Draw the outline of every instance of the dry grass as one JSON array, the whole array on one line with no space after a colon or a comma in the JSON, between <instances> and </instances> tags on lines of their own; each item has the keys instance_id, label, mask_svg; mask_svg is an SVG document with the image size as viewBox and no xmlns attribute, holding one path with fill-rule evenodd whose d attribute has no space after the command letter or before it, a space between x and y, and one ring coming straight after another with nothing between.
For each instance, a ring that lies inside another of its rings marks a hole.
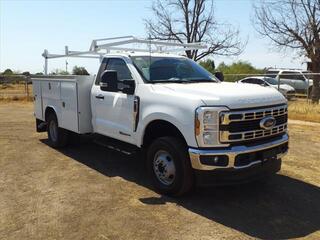
<instances>
[{"instance_id":1,"label":"dry grass","mask_svg":"<svg viewBox=\"0 0 320 240\"><path fill-rule=\"evenodd\" d=\"M28 97L26 96L9 95L0 95L0 101L3 102L10 102L15 101L28 102L33 101L33 97L31 96Z\"/></svg>"},{"instance_id":2,"label":"dry grass","mask_svg":"<svg viewBox=\"0 0 320 240\"><path fill-rule=\"evenodd\" d=\"M289 114L289 118L291 119L307 121L316 122L320 122L320 104L316 105L309 103L305 100L299 100L295 101L289 102L289 109L288 107Z\"/></svg>"},{"instance_id":3,"label":"dry grass","mask_svg":"<svg viewBox=\"0 0 320 240\"><path fill-rule=\"evenodd\" d=\"M21 94L26 92L25 85L26 84L20 83L18 84L0 84L0 94ZM30 84L28 84L28 89L29 93L32 93L32 85Z\"/></svg>"},{"instance_id":4,"label":"dry grass","mask_svg":"<svg viewBox=\"0 0 320 240\"><path fill-rule=\"evenodd\" d=\"M31 101L33 100L32 93L32 85L28 85L29 98L28 96L27 98L26 87L25 89L25 84L0 84L0 101L4 102L19 101Z\"/></svg>"}]
</instances>

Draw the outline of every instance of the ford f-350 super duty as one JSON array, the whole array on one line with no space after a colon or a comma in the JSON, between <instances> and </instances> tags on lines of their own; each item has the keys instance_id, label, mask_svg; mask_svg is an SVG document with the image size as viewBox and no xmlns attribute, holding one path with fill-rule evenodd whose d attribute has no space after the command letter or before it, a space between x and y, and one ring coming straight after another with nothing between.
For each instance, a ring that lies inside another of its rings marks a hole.
<instances>
[{"instance_id":1,"label":"ford f-350 super duty","mask_svg":"<svg viewBox=\"0 0 320 240\"><path fill-rule=\"evenodd\" d=\"M155 189L161 193L171 195L180 195L189 191L196 184L230 184L243 182L273 174L279 171L281 166L281 159L288 151L287 116L287 101L277 90L248 84L222 82L195 62L185 57L166 53L122 51L97 55L102 63L96 76L43 76L33 79L33 88L35 100L35 112L37 131L47 131L51 147L59 148L67 145L70 133L85 134L94 134L101 141L105 141L105 145L129 153L137 149L143 150L148 171ZM103 47L94 42L92 52L96 53ZM43 57L47 60L59 55L50 55L46 50ZM70 52L67 48L65 55L70 56L80 52ZM197 47L191 45L182 47L192 49ZM115 45L109 44L106 48L112 49Z\"/></svg>"}]
</instances>

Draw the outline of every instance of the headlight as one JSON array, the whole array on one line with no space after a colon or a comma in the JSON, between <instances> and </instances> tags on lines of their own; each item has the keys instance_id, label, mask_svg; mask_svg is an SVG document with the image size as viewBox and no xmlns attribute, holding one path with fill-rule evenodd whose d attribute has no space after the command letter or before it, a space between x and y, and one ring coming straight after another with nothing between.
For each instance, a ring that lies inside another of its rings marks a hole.
<instances>
[{"instance_id":1,"label":"headlight","mask_svg":"<svg viewBox=\"0 0 320 240\"><path fill-rule=\"evenodd\" d=\"M206 145L213 145L217 142L215 140L216 138L216 133L214 132L204 132L202 138L203 136L203 143Z\"/></svg>"},{"instance_id":2,"label":"headlight","mask_svg":"<svg viewBox=\"0 0 320 240\"><path fill-rule=\"evenodd\" d=\"M219 144L219 111L223 111L228 109L224 107L200 107L196 110L195 129L195 133L197 141L199 147L207 147L218 146Z\"/></svg>"},{"instance_id":3,"label":"headlight","mask_svg":"<svg viewBox=\"0 0 320 240\"><path fill-rule=\"evenodd\" d=\"M205 111L203 115L203 123L206 124L216 124L217 122L217 112L209 111Z\"/></svg>"}]
</instances>

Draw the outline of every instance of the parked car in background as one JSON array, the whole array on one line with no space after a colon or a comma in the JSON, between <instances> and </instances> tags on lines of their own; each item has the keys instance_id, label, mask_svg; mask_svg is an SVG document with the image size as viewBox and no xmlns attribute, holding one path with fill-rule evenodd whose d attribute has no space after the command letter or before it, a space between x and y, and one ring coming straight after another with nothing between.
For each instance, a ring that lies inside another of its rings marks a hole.
<instances>
[{"instance_id":1,"label":"parked car in background","mask_svg":"<svg viewBox=\"0 0 320 240\"><path fill-rule=\"evenodd\" d=\"M267 76L270 77L275 78L279 78L281 84L287 84L293 87L297 93L308 94L308 96L311 92L313 84L312 76L310 71L306 71L291 69L273 69L271 68L266 71Z\"/></svg>"},{"instance_id":2,"label":"parked car in background","mask_svg":"<svg viewBox=\"0 0 320 240\"><path fill-rule=\"evenodd\" d=\"M248 77L240 80L237 82L244 83L255 84L263 86L270 87L274 88L278 90L288 99L291 99L295 94L295 89L291 86L287 84L281 84L278 87L278 80L274 78L262 76L254 76L252 77Z\"/></svg>"}]
</instances>

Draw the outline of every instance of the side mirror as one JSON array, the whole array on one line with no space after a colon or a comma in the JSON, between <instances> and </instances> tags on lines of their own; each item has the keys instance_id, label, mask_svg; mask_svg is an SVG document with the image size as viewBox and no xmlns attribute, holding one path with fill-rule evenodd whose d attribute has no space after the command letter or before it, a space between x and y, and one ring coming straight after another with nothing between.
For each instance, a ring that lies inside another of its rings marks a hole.
<instances>
[{"instance_id":1,"label":"side mirror","mask_svg":"<svg viewBox=\"0 0 320 240\"><path fill-rule=\"evenodd\" d=\"M224 81L224 76L222 72L216 72L215 71L214 76L221 81Z\"/></svg>"},{"instance_id":2,"label":"side mirror","mask_svg":"<svg viewBox=\"0 0 320 240\"><path fill-rule=\"evenodd\" d=\"M117 71L110 70L106 70L101 74L100 89L103 91L109 91L116 92L118 89L118 82Z\"/></svg>"},{"instance_id":3,"label":"side mirror","mask_svg":"<svg viewBox=\"0 0 320 240\"><path fill-rule=\"evenodd\" d=\"M122 92L127 94L129 95L133 95L135 90L135 81L132 79L128 79L130 80L125 80L121 81L121 82L123 86L121 90Z\"/></svg>"}]
</instances>

